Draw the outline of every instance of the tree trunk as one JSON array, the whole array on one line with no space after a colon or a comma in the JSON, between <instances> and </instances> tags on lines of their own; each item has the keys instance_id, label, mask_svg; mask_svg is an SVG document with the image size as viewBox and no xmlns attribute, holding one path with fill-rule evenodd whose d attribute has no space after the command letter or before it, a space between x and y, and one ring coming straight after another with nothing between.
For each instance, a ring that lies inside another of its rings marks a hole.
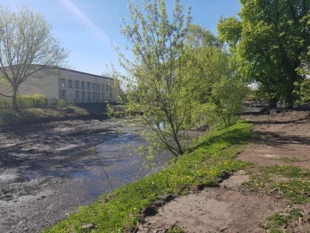
<instances>
[{"instance_id":1,"label":"tree trunk","mask_svg":"<svg viewBox=\"0 0 310 233\"><path fill-rule=\"evenodd\" d=\"M277 106L278 99L274 97L270 97L269 100L269 107L272 108L276 108Z\"/></svg>"},{"instance_id":2,"label":"tree trunk","mask_svg":"<svg viewBox=\"0 0 310 233\"><path fill-rule=\"evenodd\" d=\"M17 93L17 88L13 88L12 101L12 107L14 111L19 113L20 111L20 109L18 105L17 95L18 91Z\"/></svg>"},{"instance_id":3,"label":"tree trunk","mask_svg":"<svg viewBox=\"0 0 310 233\"><path fill-rule=\"evenodd\" d=\"M286 96L285 101L285 107L289 109L292 109L294 104L294 99L292 91L289 90Z\"/></svg>"}]
</instances>

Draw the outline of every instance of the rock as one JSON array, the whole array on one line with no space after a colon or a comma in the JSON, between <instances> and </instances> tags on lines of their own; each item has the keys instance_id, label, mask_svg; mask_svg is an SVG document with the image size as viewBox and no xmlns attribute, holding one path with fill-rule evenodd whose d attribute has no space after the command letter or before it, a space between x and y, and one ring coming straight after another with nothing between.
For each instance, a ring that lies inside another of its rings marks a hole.
<instances>
[{"instance_id":1,"label":"rock","mask_svg":"<svg viewBox=\"0 0 310 233\"><path fill-rule=\"evenodd\" d=\"M90 223L91 224L85 224L80 228L85 229L91 229L95 228L95 225Z\"/></svg>"}]
</instances>

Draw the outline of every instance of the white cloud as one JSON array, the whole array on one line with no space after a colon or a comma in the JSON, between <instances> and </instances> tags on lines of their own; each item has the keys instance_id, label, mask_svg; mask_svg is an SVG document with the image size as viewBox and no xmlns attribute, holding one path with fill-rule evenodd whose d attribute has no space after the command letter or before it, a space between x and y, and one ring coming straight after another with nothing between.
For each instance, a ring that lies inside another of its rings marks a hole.
<instances>
[{"instance_id":1,"label":"white cloud","mask_svg":"<svg viewBox=\"0 0 310 233\"><path fill-rule=\"evenodd\" d=\"M105 34L103 30L98 27L87 15L83 12L70 0L58 0L64 7L72 13L82 22L86 25L86 27L103 40L108 44L106 45L110 45L110 38Z\"/></svg>"}]
</instances>

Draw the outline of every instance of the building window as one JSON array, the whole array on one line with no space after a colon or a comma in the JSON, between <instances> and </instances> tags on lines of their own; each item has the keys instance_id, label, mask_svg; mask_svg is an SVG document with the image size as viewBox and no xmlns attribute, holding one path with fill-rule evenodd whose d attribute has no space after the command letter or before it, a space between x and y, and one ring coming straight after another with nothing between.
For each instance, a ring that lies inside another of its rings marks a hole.
<instances>
[{"instance_id":1,"label":"building window","mask_svg":"<svg viewBox=\"0 0 310 233\"><path fill-rule=\"evenodd\" d=\"M73 81L72 80L68 80L68 88L73 88Z\"/></svg>"},{"instance_id":2,"label":"building window","mask_svg":"<svg viewBox=\"0 0 310 233\"><path fill-rule=\"evenodd\" d=\"M100 91L100 84L97 84L97 91Z\"/></svg>"},{"instance_id":3,"label":"building window","mask_svg":"<svg viewBox=\"0 0 310 233\"><path fill-rule=\"evenodd\" d=\"M82 90L81 95L82 100L85 100L86 95L85 97L85 91L83 91Z\"/></svg>"},{"instance_id":4,"label":"building window","mask_svg":"<svg viewBox=\"0 0 310 233\"><path fill-rule=\"evenodd\" d=\"M96 92L93 92L92 95L92 99L95 100L96 98Z\"/></svg>"},{"instance_id":5,"label":"building window","mask_svg":"<svg viewBox=\"0 0 310 233\"><path fill-rule=\"evenodd\" d=\"M78 89L79 89L79 81L75 81L75 88Z\"/></svg>"},{"instance_id":6,"label":"building window","mask_svg":"<svg viewBox=\"0 0 310 233\"><path fill-rule=\"evenodd\" d=\"M102 100L104 100L104 97L105 93L102 93Z\"/></svg>"},{"instance_id":7,"label":"building window","mask_svg":"<svg viewBox=\"0 0 310 233\"><path fill-rule=\"evenodd\" d=\"M64 79L60 79L60 88L65 88L66 86L66 80Z\"/></svg>"},{"instance_id":8,"label":"building window","mask_svg":"<svg viewBox=\"0 0 310 233\"><path fill-rule=\"evenodd\" d=\"M90 82L87 82L87 90L90 90L91 88Z\"/></svg>"},{"instance_id":9,"label":"building window","mask_svg":"<svg viewBox=\"0 0 310 233\"><path fill-rule=\"evenodd\" d=\"M112 93L110 93L110 98L112 101Z\"/></svg>"},{"instance_id":10,"label":"building window","mask_svg":"<svg viewBox=\"0 0 310 233\"><path fill-rule=\"evenodd\" d=\"M79 99L79 91L75 91L75 99Z\"/></svg>"},{"instance_id":11,"label":"building window","mask_svg":"<svg viewBox=\"0 0 310 233\"><path fill-rule=\"evenodd\" d=\"M110 84L110 92L112 92L112 86Z\"/></svg>"},{"instance_id":12,"label":"building window","mask_svg":"<svg viewBox=\"0 0 310 233\"><path fill-rule=\"evenodd\" d=\"M91 92L87 92L87 99L90 100L91 98Z\"/></svg>"},{"instance_id":13,"label":"building window","mask_svg":"<svg viewBox=\"0 0 310 233\"><path fill-rule=\"evenodd\" d=\"M95 91L96 89L96 83L92 83L92 90Z\"/></svg>"},{"instance_id":14,"label":"building window","mask_svg":"<svg viewBox=\"0 0 310 233\"><path fill-rule=\"evenodd\" d=\"M81 89L83 89L84 91L85 87L85 82L83 81L81 81Z\"/></svg>"},{"instance_id":15,"label":"building window","mask_svg":"<svg viewBox=\"0 0 310 233\"><path fill-rule=\"evenodd\" d=\"M100 92L97 92L97 100L101 99L100 98Z\"/></svg>"},{"instance_id":16,"label":"building window","mask_svg":"<svg viewBox=\"0 0 310 233\"><path fill-rule=\"evenodd\" d=\"M104 91L104 84L102 84L102 91Z\"/></svg>"},{"instance_id":17,"label":"building window","mask_svg":"<svg viewBox=\"0 0 310 233\"><path fill-rule=\"evenodd\" d=\"M66 99L66 90L60 90L60 98L62 99Z\"/></svg>"},{"instance_id":18,"label":"building window","mask_svg":"<svg viewBox=\"0 0 310 233\"><path fill-rule=\"evenodd\" d=\"M106 85L106 91L110 90L109 89L109 85Z\"/></svg>"}]
</instances>

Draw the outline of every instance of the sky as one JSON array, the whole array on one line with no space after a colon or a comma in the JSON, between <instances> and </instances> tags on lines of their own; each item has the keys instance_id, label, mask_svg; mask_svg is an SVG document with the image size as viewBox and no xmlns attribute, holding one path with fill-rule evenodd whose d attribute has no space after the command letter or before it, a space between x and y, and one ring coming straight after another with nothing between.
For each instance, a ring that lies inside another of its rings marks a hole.
<instances>
[{"instance_id":1,"label":"sky","mask_svg":"<svg viewBox=\"0 0 310 233\"><path fill-rule=\"evenodd\" d=\"M119 68L118 56L113 47L112 44L123 48L128 44L126 39L120 34L121 17L124 17L127 22L130 22L129 12L127 6L127 0L0 0L0 5L9 6L11 10L15 11L22 6L27 6L44 15L47 21L53 25L52 34L62 42L62 47L70 51L68 59L69 68L84 72L100 75L108 71L106 67L109 64L113 64L115 68ZM192 8L192 24L198 24L216 34L216 25L220 16L227 17L237 15L240 9L240 5L238 0L181 0L185 14L189 4ZM173 0L166 0L168 14L173 11ZM141 0L136 0L136 3L141 5Z\"/></svg>"}]
</instances>

